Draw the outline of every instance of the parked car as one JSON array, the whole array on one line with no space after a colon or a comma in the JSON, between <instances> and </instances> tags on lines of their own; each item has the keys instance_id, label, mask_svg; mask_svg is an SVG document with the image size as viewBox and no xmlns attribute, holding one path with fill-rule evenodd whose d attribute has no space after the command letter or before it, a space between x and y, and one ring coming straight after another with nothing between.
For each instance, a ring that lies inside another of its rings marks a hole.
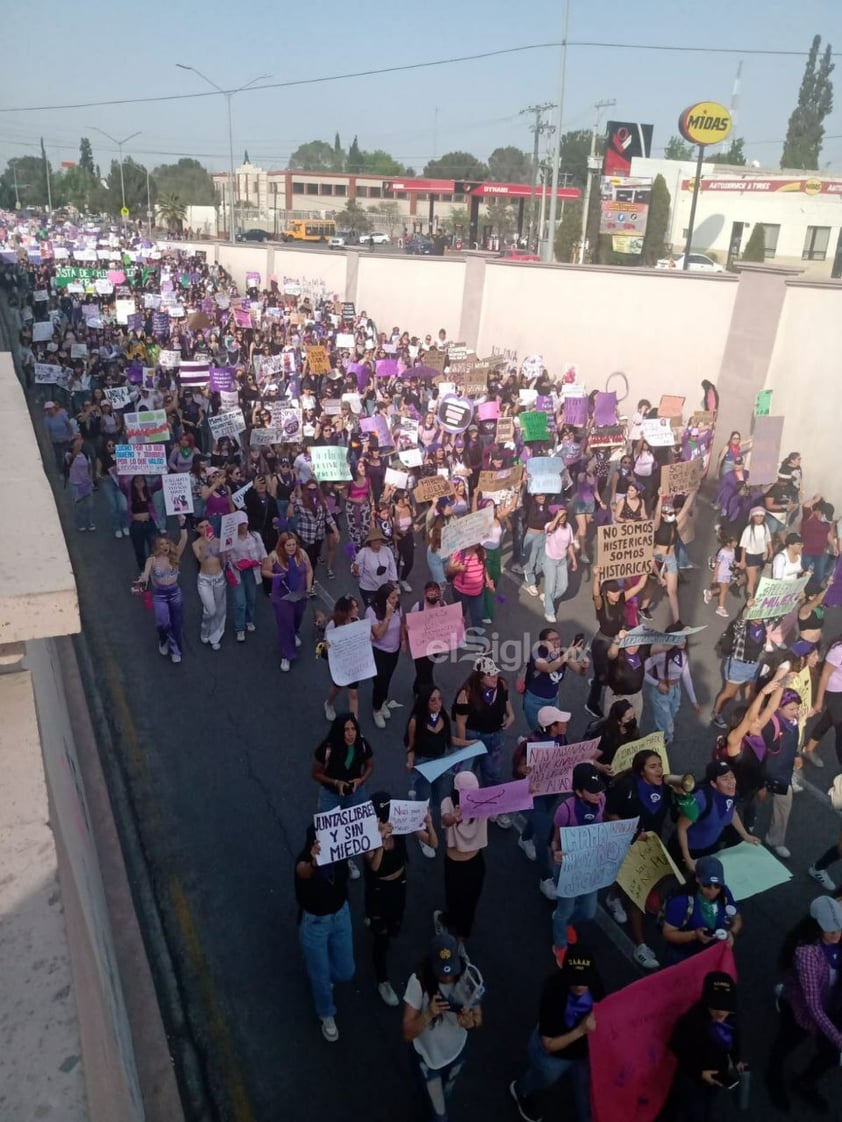
<instances>
[{"instance_id":1,"label":"parked car","mask_svg":"<svg viewBox=\"0 0 842 1122\"><path fill-rule=\"evenodd\" d=\"M335 235L329 239L328 244L329 249L343 248L354 243L354 234L350 231L338 231Z\"/></svg>"},{"instance_id":2,"label":"parked car","mask_svg":"<svg viewBox=\"0 0 842 1122\"><path fill-rule=\"evenodd\" d=\"M708 256L698 253L691 253L689 259L689 271L724 272L724 268ZM673 258L659 259L656 264L657 269L668 269L672 268L682 272L684 265L684 253Z\"/></svg>"},{"instance_id":3,"label":"parked car","mask_svg":"<svg viewBox=\"0 0 842 1122\"><path fill-rule=\"evenodd\" d=\"M543 259L538 254L516 247L510 247L500 253L500 257L510 260L533 262L539 262Z\"/></svg>"},{"instance_id":4,"label":"parked car","mask_svg":"<svg viewBox=\"0 0 842 1122\"><path fill-rule=\"evenodd\" d=\"M404 249L407 254L422 255L431 255L434 251L434 240L424 235L415 234L408 237L404 244Z\"/></svg>"},{"instance_id":5,"label":"parked car","mask_svg":"<svg viewBox=\"0 0 842 1122\"><path fill-rule=\"evenodd\" d=\"M247 241L264 242L272 239L272 235L264 229L260 228L253 228L243 231L239 231L236 236L236 240L242 242Z\"/></svg>"},{"instance_id":6,"label":"parked car","mask_svg":"<svg viewBox=\"0 0 842 1122\"><path fill-rule=\"evenodd\" d=\"M386 233L376 232L365 233L359 236L359 244L368 244L379 245L390 244L390 238Z\"/></svg>"}]
</instances>

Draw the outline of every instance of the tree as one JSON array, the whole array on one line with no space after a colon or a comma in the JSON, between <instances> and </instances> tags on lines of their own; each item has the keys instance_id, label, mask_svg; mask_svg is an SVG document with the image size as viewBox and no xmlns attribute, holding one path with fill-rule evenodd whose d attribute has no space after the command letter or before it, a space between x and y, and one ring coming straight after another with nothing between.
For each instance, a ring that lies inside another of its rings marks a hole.
<instances>
[{"instance_id":1,"label":"tree","mask_svg":"<svg viewBox=\"0 0 842 1122\"><path fill-rule=\"evenodd\" d=\"M332 165L332 170L339 172L344 171L345 165L345 153L342 148L338 130L335 135Z\"/></svg>"},{"instance_id":2,"label":"tree","mask_svg":"<svg viewBox=\"0 0 842 1122\"><path fill-rule=\"evenodd\" d=\"M690 160L694 158L694 148L682 138L674 135L670 137L663 154L667 160Z\"/></svg>"},{"instance_id":3,"label":"tree","mask_svg":"<svg viewBox=\"0 0 842 1122\"><path fill-rule=\"evenodd\" d=\"M199 161L186 157L173 164L161 165L153 170L152 175L160 195L174 195L184 200L187 205L216 205L217 197L210 174Z\"/></svg>"},{"instance_id":4,"label":"tree","mask_svg":"<svg viewBox=\"0 0 842 1122\"><path fill-rule=\"evenodd\" d=\"M462 151L454 151L445 154L441 157L430 161L425 165L423 173L425 177L447 179L475 181L484 181L489 179L489 168L472 154Z\"/></svg>"},{"instance_id":5,"label":"tree","mask_svg":"<svg viewBox=\"0 0 842 1122\"><path fill-rule=\"evenodd\" d=\"M828 43L819 61L820 36L816 34L812 42L799 92L797 105L790 117L781 159L781 168L817 170L824 134L824 120L833 109L833 89L830 76L835 67L831 59L831 47Z\"/></svg>"},{"instance_id":6,"label":"tree","mask_svg":"<svg viewBox=\"0 0 842 1122\"><path fill-rule=\"evenodd\" d=\"M591 130L584 129L571 131L563 134L560 146L560 172L567 176L567 184L584 189L587 181L588 171L587 161L590 154L592 135ZM601 156L604 151L604 138L597 137L595 154Z\"/></svg>"},{"instance_id":7,"label":"tree","mask_svg":"<svg viewBox=\"0 0 842 1122\"><path fill-rule=\"evenodd\" d=\"M756 262L761 262L765 261L765 252L766 248L765 239L765 226L761 223L754 223L751 234L741 256L741 261Z\"/></svg>"},{"instance_id":8,"label":"tree","mask_svg":"<svg viewBox=\"0 0 842 1122\"><path fill-rule=\"evenodd\" d=\"M78 165L80 169L93 175L94 171L94 165L91 142L87 137L82 137L80 143L80 156Z\"/></svg>"},{"instance_id":9,"label":"tree","mask_svg":"<svg viewBox=\"0 0 842 1122\"><path fill-rule=\"evenodd\" d=\"M334 215L335 222L338 230L347 230L357 234L368 232L372 227L371 217L355 200L349 200L346 204L345 208Z\"/></svg>"},{"instance_id":10,"label":"tree","mask_svg":"<svg viewBox=\"0 0 842 1122\"><path fill-rule=\"evenodd\" d=\"M664 177L660 174L655 177L652 185L646 230L644 238L641 264L652 267L660 259L666 255L666 236L669 224L671 197Z\"/></svg>"},{"instance_id":11,"label":"tree","mask_svg":"<svg viewBox=\"0 0 842 1122\"><path fill-rule=\"evenodd\" d=\"M395 228L399 226L401 222L401 215L399 203L391 201L386 201L371 206L367 209L369 214L375 214L383 218L387 227L387 231L390 237L393 236Z\"/></svg>"},{"instance_id":12,"label":"tree","mask_svg":"<svg viewBox=\"0 0 842 1122\"><path fill-rule=\"evenodd\" d=\"M125 157L123 164L123 180L125 187L125 203L132 215L136 216L147 209L147 172L145 167L137 163L130 157ZM112 160L105 187L99 186L94 195L93 204L95 208L115 216L119 215L122 204L122 197L120 165L118 160ZM158 191L155 182L150 178L150 197L153 205Z\"/></svg>"},{"instance_id":13,"label":"tree","mask_svg":"<svg viewBox=\"0 0 842 1122\"><path fill-rule=\"evenodd\" d=\"M484 213L480 215L479 223L481 231L483 226L490 226L493 232L505 243L512 240L517 230L517 220L515 210L503 198L498 199L492 199L487 202Z\"/></svg>"},{"instance_id":14,"label":"tree","mask_svg":"<svg viewBox=\"0 0 842 1122\"><path fill-rule=\"evenodd\" d=\"M383 150L379 149L372 151L360 151L361 173L373 175L392 176L401 176L405 174L404 166L397 161L389 154Z\"/></svg>"},{"instance_id":15,"label":"tree","mask_svg":"<svg viewBox=\"0 0 842 1122\"><path fill-rule=\"evenodd\" d=\"M532 182L532 162L530 157L521 150L514 146L497 147L490 155L488 159L488 168L491 179L496 182L525 184Z\"/></svg>"},{"instance_id":16,"label":"tree","mask_svg":"<svg viewBox=\"0 0 842 1122\"><path fill-rule=\"evenodd\" d=\"M14 208L18 199L23 207L44 207L47 202L45 167L42 156L23 156L10 159L0 179L0 205L7 208ZM14 187L17 181L17 193Z\"/></svg>"},{"instance_id":17,"label":"tree","mask_svg":"<svg viewBox=\"0 0 842 1122\"><path fill-rule=\"evenodd\" d=\"M704 158L704 162L720 164L735 165L743 166L747 163L744 151L744 138L734 138L731 142L730 147L723 152L712 154Z\"/></svg>"},{"instance_id":18,"label":"tree","mask_svg":"<svg viewBox=\"0 0 842 1122\"><path fill-rule=\"evenodd\" d=\"M444 220L443 225L448 232L452 234L462 234L463 237L467 237L470 223L470 217L467 208L463 207L453 207L449 215Z\"/></svg>"},{"instance_id":19,"label":"tree","mask_svg":"<svg viewBox=\"0 0 842 1122\"><path fill-rule=\"evenodd\" d=\"M555 260L568 263L572 261L574 248L578 246L581 232L582 212L583 205L581 201L565 204L563 217L556 230L554 242Z\"/></svg>"},{"instance_id":20,"label":"tree","mask_svg":"<svg viewBox=\"0 0 842 1122\"><path fill-rule=\"evenodd\" d=\"M60 170L53 178L53 201L55 206L70 205L81 211L85 211L91 208L91 202L98 185L94 173L77 165Z\"/></svg>"},{"instance_id":21,"label":"tree","mask_svg":"<svg viewBox=\"0 0 842 1122\"><path fill-rule=\"evenodd\" d=\"M183 224L187 211L187 207L178 196L172 193L168 193L160 196L156 205L156 209L166 229L181 232Z\"/></svg>"},{"instance_id":22,"label":"tree","mask_svg":"<svg viewBox=\"0 0 842 1122\"><path fill-rule=\"evenodd\" d=\"M314 140L298 147L291 155L288 164L288 170L321 171L340 170L335 167L335 150L329 143L319 140Z\"/></svg>"},{"instance_id":23,"label":"tree","mask_svg":"<svg viewBox=\"0 0 842 1122\"><path fill-rule=\"evenodd\" d=\"M363 169L362 162L362 154L359 147L356 134L349 150L346 165L346 170L352 174L357 174L361 173Z\"/></svg>"}]
</instances>

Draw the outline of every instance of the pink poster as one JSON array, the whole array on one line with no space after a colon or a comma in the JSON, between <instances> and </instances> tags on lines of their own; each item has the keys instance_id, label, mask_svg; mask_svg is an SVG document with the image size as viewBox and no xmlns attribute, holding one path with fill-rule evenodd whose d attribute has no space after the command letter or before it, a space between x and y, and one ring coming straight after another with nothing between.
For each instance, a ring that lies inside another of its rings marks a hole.
<instances>
[{"instance_id":1,"label":"pink poster","mask_svg":"<svg viewBox=\"0 0 842 1122\"><path fill-rule=\"evenodd\" d=\"M500 403L496 400L482 403L477 406L477 412L479 420L495 420L499 418L500 414Z\"/></svg>"},{"instance_id":2,"label":"pink poster","mask_svg":"<svg viewBox=\"0 0 842 1122\"><path fill-rule=\"evenodd\" d=\"M564 423L578 427L583 427L587 424L589 400L587 397L578 397L566 396L564 399L563 414L564 418Z\"/></svg>"},{"instance_id":3,"label":"pink poster","mask_svg":"<svg viewBox=\"0 0 842 1122\"><path fill-rule=\"evenodd\" d=\"M700 999L705 975L712 971L723 971L737 978L733 953L725 943L717 943L681 963L648 976L610 995L597 1005L595 1011L597 1026L590 1039L591 1091L594 1122L655 1122L667 1099L677 1063L667 1044L677 1020Z\"/></svg>"},{"instance_id":4,"label":"pink poster","mask_svg":"<svg viewBox=\"0 0 842 1122\"><path fill-rule=\"evenodd\" d=\"M500 814L533 809L533 798L529 788L529 779L523 779L499 785L472 790L468 790L460 792L460 804L463 817L489 818Z\"/></svg>"},{"instance_id":5,"label":"pink poster","mask_svg":"<svg viewBox=\"0 0 842 1122\"><path fill-rule=\"evenodd\" d=\"M413 658L440 655L457 648L465 638L465 629L462 604L458 603L438 608L406 613L406 620L410 652Z\"/></svg>"}]
</instances>

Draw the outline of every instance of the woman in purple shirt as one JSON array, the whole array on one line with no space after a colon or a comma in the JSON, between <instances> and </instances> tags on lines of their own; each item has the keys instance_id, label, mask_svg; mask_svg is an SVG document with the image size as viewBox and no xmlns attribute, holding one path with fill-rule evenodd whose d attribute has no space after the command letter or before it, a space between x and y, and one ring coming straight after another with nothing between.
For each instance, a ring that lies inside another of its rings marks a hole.
<instances>
[{"instance_id":1,"label":"woman in purple shirt","mask_svg":"<svg viewBox=\"0 0 842 1122\"><path fill-rule=\"evenodd\" d=\"M385 728L386 721L391 715L388 703L388 693L391 680L399 658L400 651L407 646L405 618L401 609L399 593L395 584L389 581L377 589L364 617L372 624L371 639L377 674L373 680L372 703L374 721L378 728Z\"/></svg>"},{"instance_id":2,"label":"woman in purple shirt","mask_svg":"<svg viewBox=\"0 0 842 1122\"><path fill-rule=\"evenodd\" d=\"M93 531L97 528L93 523L93 489L91 463L82 450L83 441L81 437L77 437L73 440L70 451L66 455L68 480L74 500L75 529L80 532Z\"/></svg>"}]
</instances>

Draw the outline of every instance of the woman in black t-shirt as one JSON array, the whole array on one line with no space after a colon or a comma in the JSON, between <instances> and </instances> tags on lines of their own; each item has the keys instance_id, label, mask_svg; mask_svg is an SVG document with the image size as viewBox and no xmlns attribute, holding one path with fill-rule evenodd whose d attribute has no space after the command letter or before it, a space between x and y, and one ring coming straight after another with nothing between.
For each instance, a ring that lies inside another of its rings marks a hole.
<instances>
[{"instance_id":1,"label":"woman in black t-shirt","mask_svg":"<svg viewBox=\"0 0 842 1122\"><path fill-rule=\"evenodd\" d=\"M315 750L312 777L320 786L317 810L324 812L339 808L344 809L358 805L366 801L365 784L373 772L373 754L370 746L362 735L357 719L351 712L336 715L327 737ZM347 865L352 879L359 879L360 872L354 861L350 858Z\"/></svg>"},{"instance_id":2,"label":"woman in black t-shirt","mask_svg":"<svg viewBox=\"0 0 842 1122\"><path fill-rule=\"evenodd\" d=\"M592 641L591 648L593 667L591 686L585 708L593 717L602 718L601 695L606 679L608 667L607 651L612 642L626 626L625 606L627 602L640 592L646 584L648 574L644 574L628 587L623 588L618 580L602 580L602 568L594 565L592 591L593 601L598 623L598 629Z\"/></svg>"},{"instance_id":3,"label":"woman in black t-shirt","mask_svg":"<svg viewBox=\"0 0 842 1122\"><path fill-rule=\"evenodd\" d=\"M458 693L453 706L453 713L456 729L456 741L464 744L481 740L488 753L477 758L480 778L485 787L502 783L503 732L512 726L515 720L507 684L494 661L486 655L476 660L471 674ZM503 829L512 825L509 815L502 814L491 820Z\"/></svg>"}]
</instances>

